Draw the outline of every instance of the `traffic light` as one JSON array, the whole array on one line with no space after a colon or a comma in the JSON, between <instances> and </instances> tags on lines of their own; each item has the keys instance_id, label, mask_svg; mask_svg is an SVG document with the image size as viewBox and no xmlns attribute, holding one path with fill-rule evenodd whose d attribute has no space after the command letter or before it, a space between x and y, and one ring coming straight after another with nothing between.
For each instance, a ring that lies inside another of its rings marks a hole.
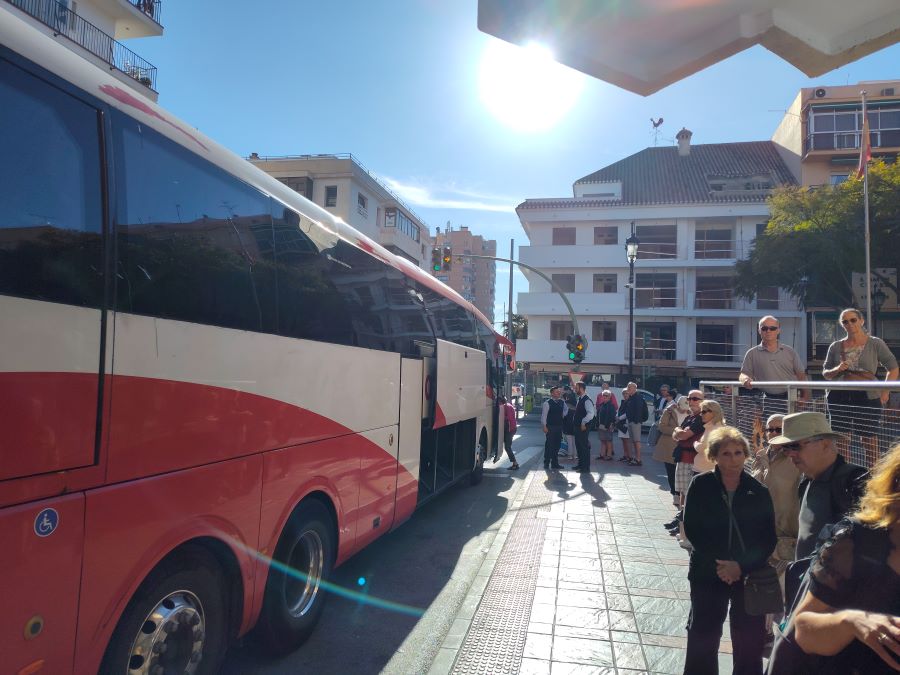
<instances>
[{"instance_id":1,"label":"traffic light","mask_svg":"<svg viewBox=\"0 0 900 675\"><path fill-rule=\"evenodd\" d=\"M449 271L451 267L452 254L452 250L450 246L443 246L442 265L441 269L444 271Z\"/></svg>"},{"instance_id":2,"label":"traffic light","mask_svg":"<svg viewBox=\"0 0 900 675\"><path fill-rule=\"evenodd\" d=\"M586 343L583 336L579 335L569 336L567 341L568 359L574 363L579 363L584 360L585 354Z\"/></svg>"},{"instance_id":3,"label":"traffic light","mask_svg":"<svg viewBox=\"0 0 900 675\"><path fill-rule=\"evenodd\" d=\"M442 268L442 256L440 247L436 246L432 248L432 268L433 272L440 272Z\"/></svg>"}]
</instances>

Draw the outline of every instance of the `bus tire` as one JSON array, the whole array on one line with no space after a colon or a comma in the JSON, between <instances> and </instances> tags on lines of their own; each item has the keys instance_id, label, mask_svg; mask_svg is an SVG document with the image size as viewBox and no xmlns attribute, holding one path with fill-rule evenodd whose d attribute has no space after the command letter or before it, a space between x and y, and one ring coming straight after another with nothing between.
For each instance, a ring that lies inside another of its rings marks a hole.
<instances>
[{"instance_id":1,"label":"bus tire","mask_svg":"<svg viewBox=\"0 0 900 675\"><path fill-rule=\"evenodd\" d=\"M327 508L319 501L313 499L300 504L289 520L278 542L273 559L275 563L270 568L260 616L251 638L268 654L278 656L292 652L302 645L312 632L325 604L327 590L321 586L330 579L336 552L333 520Z\"/></svg>"},{"instance_id":2,"label":"bus tire","mask_svg":"<svg viewBox=\"0 0 900 675\"><path fill-rule=\"evenodd\" d=\"M164 561L150 573L128 604L117 625L107 649L99 672L104 675L119 675L132 672L175 672L196 675L213 675L219 672L228 642L228 615L224 577L220 566L212 555L200 547L192 547Z\"/></svg>"}]
</instances>

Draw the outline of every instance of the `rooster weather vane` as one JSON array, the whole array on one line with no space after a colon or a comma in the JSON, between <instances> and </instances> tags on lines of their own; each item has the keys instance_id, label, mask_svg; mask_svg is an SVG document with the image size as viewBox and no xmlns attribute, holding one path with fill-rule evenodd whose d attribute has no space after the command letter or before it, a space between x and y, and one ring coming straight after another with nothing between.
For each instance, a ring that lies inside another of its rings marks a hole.
<instances>
[{"instance_id":1,"label":"rooster weather vane","mask_svg":"<svg viewBox=\"0 0 900 675\"><path fill-rule=\"evenodd\" d=\"M653 129L654 139L654 146L658 146L659 134L659 128L662 124L664 120L661 116L658 120L650 119Z\"/></svg>"}]
</instances>

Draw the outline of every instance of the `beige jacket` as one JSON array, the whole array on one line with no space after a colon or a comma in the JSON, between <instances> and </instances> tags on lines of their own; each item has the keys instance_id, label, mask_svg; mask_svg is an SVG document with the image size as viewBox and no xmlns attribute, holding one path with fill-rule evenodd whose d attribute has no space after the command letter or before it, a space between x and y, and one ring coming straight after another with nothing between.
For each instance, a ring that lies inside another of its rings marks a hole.
<instances>
[{"instance_id":1,"label":"beige jacket","mask_svg":"<svg viewBox=\"0 0 900 675\"><path fill-rule=\"evenodd\" d=\"M799 525L800 500L798 494L798 488L800 480L800 473L789 458L781 450L770 453L765 449L758 452L751 466L751 474L768 487L773 503L775 515L775 524L778 541L773 557L776 560L793 560Z\"/></svg>"},{"instance_id":2,"label":"beige jacket","mask_svg":"<svg viewBox=\"0 0 900 675\"><path fill-rule=\"evenodd\" d=\"M671 405L664 410L658 424L660 436L654 448L653 459L670 464L674 464L673 453L676 443L672 437L672 433L679 423L677 413L677 406Z\"/></svg>"}]
</instances>

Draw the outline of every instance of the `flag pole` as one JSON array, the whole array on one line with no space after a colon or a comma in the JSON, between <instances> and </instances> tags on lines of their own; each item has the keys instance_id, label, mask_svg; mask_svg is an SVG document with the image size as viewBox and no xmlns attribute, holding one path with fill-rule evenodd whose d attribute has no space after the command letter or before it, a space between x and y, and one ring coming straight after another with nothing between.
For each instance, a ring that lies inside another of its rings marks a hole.
<instances>
[{"instance_id":1,"label":"flag pole","mask_svg":"<svg viewBox=\"0 0 900 675\"><path fill-rule=\"evenodd\" d=\"M874 327L872 312L872 286L871 271L869 205L868 184L868 154L870 150L869 126L867 122L866 91L861 91L863 128L863 137L860 143L860 161L863 172L864 220L865 260L866 298L866 319L871 331Z\"/></svg>"}]
</instances>

